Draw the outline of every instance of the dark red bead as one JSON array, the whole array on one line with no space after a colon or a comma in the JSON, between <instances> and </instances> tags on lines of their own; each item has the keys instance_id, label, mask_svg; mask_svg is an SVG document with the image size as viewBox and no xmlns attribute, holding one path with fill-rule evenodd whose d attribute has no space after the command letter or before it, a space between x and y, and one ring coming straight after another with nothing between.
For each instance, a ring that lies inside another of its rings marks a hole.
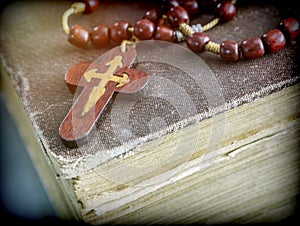
<instances>
[{"instance_id":1,"label":"dark red bead","mask_svg":"<svg viewBox=\"0 0 300 226\"><path fill-rule=\"evenodd\" d=\"M97 25L99 26L95 26L90 33L91 40L93 44L97 47L101 47L106 45L108 44L110 40L109 35L109 28L107 26L101 25Z\"/></svg>"},{"instance_id":2,"label":"dark red bead","mask_svg":"<svg viewBox=\"0 0 300 226\"><path fill-rule=\"evenodd\" d=\"M146 19L142 19L138 21L137 21L134 27L134 33L137 38L143 40L148 40L152 38L154 34L156 26L155 25L151 20Z\"/></svg>"},{"instance_id":3,"label":"dark red bead","mask_svg":"<svg viewBox=\"0 0 300 226\"><path fill-rule=\"evenodd\" d=\"M99 0L84 0L84 2L86 6L85 11L82 13L88 14L94 12L99 6Z\"/></svg>"},{"instance_id":4,"label":"dark red bead","mask_svg":"<svg viewBox=\"0 0 300 226\"><path fill-rule=\"evenodd\" d=\"M189 24L190 20L188 13L184 8L179 6L180 7L174 7L169 10L167 14L167 20L170 25L175 28L176 28L180 25L178 24L184 23Z\"/></svg>"},{"instance_id":5,"label":"dark red bead","mask_svg":"<svg viewBox=\"0 0 300 226\"><path fill-rule=\"evenodd\" d=\"M223 41L220 46L220 54L221 58L222 58L227 61L238 61L239 59L239 48L238 43L232 40L225 40L227 41Z\"/></svg>"},{"instance_id":6,"label":"dark red bead","mask_svg":"<svg viewBox=\"0 0 300 226\"><path fill-rule=\"evenodd\" d=\"M203 52L204 50L205 45L210 41L210 37L205 33L201 32L195 32L195 33L188 37L187 37L186 41L187 45L192 51L197 52Z\"/></svg>"},{"instance_id":7,"label":"dark red bead","mask_svg":"<svg viewBox=\"0 0 300 226\"><path fill-rule=\"evenodd\" d=\"M68 36L68 41L73 45L81 48L85 48L87 46L89 39L89 33L88 29L80 25L73 25Z\"/></svg>"},{"instance_id":8,"label":"dark red bead","mask_svg":"<svg viewBox=\"0 0 300 226\"><path fill-rule=\"evenodd\" d=\"M132 34L128 29L128 28L132 26L127 22L123 20L119 21L118 21L113 24L110 29L110 34L111 40L117 43L121 43L123 40L127 40L131 38Z\"/></svg>"},{"instance_id":9,"label":"dark red bead","mask_svg":"<svg viewBox=\"0 0 300 226\"><path fill-rule=\"evenodd\" d=\"M162 13L162 14L166 14L171 8L180 6L180 1L178 0L160 0L160 8L159 8Z\"/></svg>"},{"instance_id":10,"label":"dark red bead","mask_svg":"<svg viewBox=\"0 0 300 226\"><path fill-rule=\"evenodd\" d=\"M284 47L286 42L283 34L280 30L276 29L273 29L263 34L261 38L266 48L269 52L275 52L279 50Z\"/></svg>"},{"instance_id":11,"label":"dark red bead","mask_svg":"<svg viewBox=\"0 0 300 226\"><path fill-rule=\"evenodd\" d=\"M300 28L299 21L295 18L288 18L279 23L279 28L290 41L294 40L300 33Z\"/></svg>"},{"instance_id":12,"label":"dark red bead","mask_svg":"<svg viewBox=\"0 0 300 226\"><path fill-rule=\"evenodd\" d=\"M180 6L180 1L178 0L167 0L168 4L167 2L169 9L170 9L174 7L176 7Z\"/></svg>"},{"instance_id":13,"label":"dark red bead","mask_svg":"<svg viewBox=\"0 0 300 226\"><path fill-rule=\"evenodd\" d=\"M262 40L259 38L251 38L242 42L241 47L242 55L245 60L253 59L258 58L263 56L265 52Z\"/></svg>"},{"instance_id":14,"label":"dark red bead","mask_svg":"<svg viewBox=\"0 0 300 226\"><path fill-rule=\"evenodd\" d=\"M183 2L183 6L186 10L191 18L197 16L199 13L199 6L197 1L195 0L184 0Z\"/></svg>"},{"instance_id":15,"label":"dark red bead","mask_svg":"<svg viewBox=\"0 0 300 226\"><path fill-rule=\"evenodd\" d=\"M173 29L171 27L163 25L161 25L157 27L156 32L154 38L156 40L166 41L170 42L174 42L175 40L175 33Z\"/></svg>"},{"instance_id":16,"label":"dark red bead","mask_svg":"<svg viewBox=\"0 0 300 226\"><path fill-rule=\"evenodd\" d=\"M152 9L146 12L143 18L148 19L157 24L161 18L161 14L158 10L154 8L155 9Z\"/></svg>"},{"instance_id":17,"label":"dark red bead","mask_svg":"<svg viewBox=\"0 0 300 226\"><path fill-rule=\"evenodd\" d=\"M218 4L217 4L215 12L217 18L218 17L219 17L221 21L225 22L231 20L236 14L236 9L235 5L230 2L232 1L224 1Z\"/></svg>"}]
</instances>

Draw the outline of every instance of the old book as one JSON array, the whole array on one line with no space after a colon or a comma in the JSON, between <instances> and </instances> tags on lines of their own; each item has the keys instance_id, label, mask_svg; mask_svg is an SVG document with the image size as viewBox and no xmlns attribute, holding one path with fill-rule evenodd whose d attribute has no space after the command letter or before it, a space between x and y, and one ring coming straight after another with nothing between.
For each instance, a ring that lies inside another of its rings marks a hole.
<instances>
[{"instance_id":1,"label":"old book","mask_svg":"<svg viewBox=\"0 0 300 226\"><path fill-rule=\"evenodd\" d=\"M104 54L119 46L113 45L98 49L90 46L86 49L77 49L69 44L61 27L61 16L70 5L71 1L19 1L5 8L1 16L1 80L2 90L6 95L8 104L23 136L34 164L59 216L63 219L73 219L92 224L113 223L180 223L277 222L291 217L296 212L299 184L299 72L297 63L299 59L299 41L290 42L280 51L254 60L226 63L212 53L195 54L188 50L184 44L171 44L149 41L137 43L135 69L147 72L149 79L147 89L138 95L130 96L115 93L86 140L71 147L62 140L59 133L59 127L82 90L77 88L73 94L64 80L66 72L76 64L82 62L101 62ZM216 43L231 38L239 42L250 37L256 37L277 26L280 16L278 6L272 3L259 1L240 4L235 18L227 23L221 24L207 32ZM109 25L118 20L125 19L134 24L156 2L103 1L99 10L90 15L75 15L69 19L71 24L81 24L91 27L99 23ZM204 15L192 21L193 23L209 21L212 15Z\"/></svg>"}]
</instances>

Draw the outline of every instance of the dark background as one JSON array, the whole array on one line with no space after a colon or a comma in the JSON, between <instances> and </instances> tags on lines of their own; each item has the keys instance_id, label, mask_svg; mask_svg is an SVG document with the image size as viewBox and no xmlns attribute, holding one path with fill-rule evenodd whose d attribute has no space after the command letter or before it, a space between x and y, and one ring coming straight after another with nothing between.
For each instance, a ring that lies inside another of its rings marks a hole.
<instances>
[{"instance_id":1,"label":"dark background","mask_svg":"<svg viewBox=\"0 0 300 226\"><path fill-rule=\"evenodd\" d=\"M13 223L27 223L31 225L45 221L58 223L62 222L57 216L48 195L45 190L28 154L22 139L12 118L7 108L5 98L1 91L0 93L0 166L0 204L1 212L0 219L1 225L10 225ZM1 0L0 5L0 15L7 5L13 3L13 0Z\"/></svg>"},{"instance_id":2,"label":"dark background","mask_svg":"<svg viewBox=\"0 0 300 226\"><path fill-rule=\"evenodd\" d=\"M38 220L47 217L56 217L56 214L46 192L34 167L16 127L16 126L7 109L4 97L1 92L0 100L1 112L0 111L1 121L0 129L1 135L0 139L1 143L0 145L1 149L0 156L0 189L1 211L1 218L10 218L28 220Z\"/></svg>"}]
</instances>

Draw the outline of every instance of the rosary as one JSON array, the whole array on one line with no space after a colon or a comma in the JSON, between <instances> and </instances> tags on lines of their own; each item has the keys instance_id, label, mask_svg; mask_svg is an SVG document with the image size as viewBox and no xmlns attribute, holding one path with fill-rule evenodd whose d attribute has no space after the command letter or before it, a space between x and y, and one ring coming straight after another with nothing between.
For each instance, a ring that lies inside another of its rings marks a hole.
<instances>
[{"instance_id":1,"label":"rosary","mask_svg":"<svg viewBox=\"0 0 300 226\"><path fill-rule=\"evenodd\" d=\"M232 19L236 14L236 0L229 1L207 0L198 1L194 0L163 0L160 7L151 9L145 12L144 16L133 25L124 20L117 21L110 26L99 24L90 30L83 26L75 24L70 28L68 24L69 17L74 14L88 14L94 12L100 5L99 0L86 0L73 3L70 8L65 11L62 17L62 27L66 34L68 42L79 48L86 48L90 41L97 48L104 47L111 42L119 45L108 52L100 64L96 63L82 63L76 64L69 69L65 75L65 80L71 88L79 86L84 87L81 94L75 102L60 126L59 131L62 140L69 145L74 146L80 140L85 141L103 110L115 92L134 93L142 89L146 86L148 79L146 72L131 68L136 56L135 44L140 40L154 40L178 43L185 41L189 49L195 53L210 52L220 56L223 60L234 62L241 60L250 60L263 57L265 53L273 53L279 51L289 42L295 40L300 33L300 24L296 18L286 18L279 22L277 27L266 32L259 37L250 38L243 41L240 44L233 40L224 40L220 44L212 41L209 35L204 33L220 23L224 23ZM202 8L209 8L214 10L214 18L206 24L190 24L190 20L198 16Z\"/></svg>"}]
</instances>

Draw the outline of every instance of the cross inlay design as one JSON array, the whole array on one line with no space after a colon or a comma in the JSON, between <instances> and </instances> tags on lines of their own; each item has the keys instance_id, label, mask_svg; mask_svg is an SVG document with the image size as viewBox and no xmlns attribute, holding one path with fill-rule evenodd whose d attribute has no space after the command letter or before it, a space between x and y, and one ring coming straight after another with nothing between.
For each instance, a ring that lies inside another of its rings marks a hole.
<instances>
[{"instance_id":1,"label":"cross inlay design","mask_svg":"<svg viewBox=\"0 0 300 226\"><path fill-rule=\"evenodd\" d=\"M65 144L72 147L87 141L90 133L101 114L115 92L128 93L136 93L145 87L148 81L148 77L145 71L140 71L131 67L136 57L136 49L128 45L126 47L126 51L121 51L120 47L116 47L108 52L100 63L82 63L76 64L69 69L65 75L65 80L73 92L80 86L83 88L76 100L59 127L59 134Z\"/></svg>"}]
</instances>

